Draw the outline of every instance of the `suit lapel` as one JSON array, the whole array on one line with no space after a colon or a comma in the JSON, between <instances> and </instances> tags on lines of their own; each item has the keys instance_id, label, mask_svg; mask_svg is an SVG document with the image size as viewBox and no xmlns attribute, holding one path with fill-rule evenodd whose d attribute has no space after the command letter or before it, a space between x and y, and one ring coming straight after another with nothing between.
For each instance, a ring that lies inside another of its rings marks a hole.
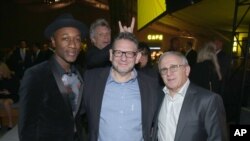
<instances>
[{"instance_id":1,"label":"suit lapel","mask_svg":"<svg viewBox=\"0 0 250 141\"><path fill-rule=\"evenodd\" d=\"M194 88L193 90L192 88L192 84L190 84L187 90L182 106L179 117L177 126L176 131L175 137L175 141L179 141L179 137L180 137L187 121L191 121L188 118L191 116L186 116L190 114L190 110L191 108L190 106L194 96L195 92Z\"/></svg>"},{"instance_id":2,"label":"suit lapel","mask_svg":"<svg viewBox=\"0 0 250 141\"><path fill-rule=\"evenodd\" d=\"M93 96L96 97L92 100L94 100L94 104L96 108L98 116L95 117L99 118L95 121L99 120L97 121L99 121L101 111L101 107L103 99L104 92L105 90L106 82L108 78L110 70L110 68L108 68L106 69L98 74L96 75L99 75L98 79L99 77L98 81L94 81L96 82L96 86L97 86L99 87L95 89L94 88L93 93L94 91Z\"/></svg>"},{"instance_id":3,"label":"suit lapel","mask_svg":"<svg viewBox=\"0 0 250 141\"><path fill-rule=\"evenodd\" d=\"M146 121L147 122L145 118L143 118L148 116L146 115L143 114L148 114L148 107L146 106L151 106L147 104L149 103L148 100L147 92L148 94L147 87L149 87L144 84L146 83L143 83L142 76L141 78L140 73L138 73L138 78L137 76L138 80L138 83L140 91L141 103L141 110L142 114L141 112L142 120L142 125L146 125Z\"/></svg>"},{"instance_id":4,"label":"suit lapel","mask_svg":"<svg viewBox=\"0 0 250 141\"><path fill-rule=\"evenodd\" d=\"M160 99L158 107L156 113L158 114L155 114L152 127L153 127L152 138L153 141L157 140L158 126L158 121L160 112L163 102L165 98L165 93L162 91L161 90L162 93L160 97Z\"/></svg>"},{"instance_id":5,"label":"suit lapel","mask_svg":"<svg viewBox=\"0 0 250 141\"><path fill-rule=\"evenodd\" d=\"M81 75L77 69L76 72L76 73L81 84L79 90L79 95L77 100L76 113L78 112L80 105L82 100L83 90L84 83L82 78Z\"/></svg>"},{"instance_id":6,"label":"suit lapel","mask_svg":"<svg viewBox=\"0 0 250 141\"><path fill-rule=\"evenodd\" d=\"M56 67L56 65L54 61L53 62L53 58L52 57L49 61L49 62L51 69L52 72L55 80L57 84L57 85L62 97L63 97L65 103L68 108L68 112L69 110L72 114L72 109L68 98L67 95L68 93L65 87L64 86L63 82L62 82L60 74Z\"/></svg>"}]
</instances>

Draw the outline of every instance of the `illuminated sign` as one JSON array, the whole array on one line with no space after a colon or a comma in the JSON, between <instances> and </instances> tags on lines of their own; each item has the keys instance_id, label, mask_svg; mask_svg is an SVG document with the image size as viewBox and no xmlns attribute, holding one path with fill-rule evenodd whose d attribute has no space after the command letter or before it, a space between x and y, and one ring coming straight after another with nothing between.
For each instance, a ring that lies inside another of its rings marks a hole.
<instances>
[{"instance_id":1,"label":"illuminated sign","mask_svg":"<svg viewBox=\"0 0 250 141\"><path fill-rule=\"evenodd\" d=\"M159 41L163 40L163 35L161 34L157 34L151 35L150 33L147 37L148 40L159 40Z\"/></svg>"},{"instance_id":2,"label":"illuminated sign","mask_svg":"<svg viewBox=\"0 0 250 141\"><path fill-rule=\"evenodd\" d=\"M137 2L138 8L138 26L137 25L138 29L139 30L144 27L155 19L166 11L166 6L165 1L167 0L138 0L138 4Z\"/></svg>"}]
</instances>

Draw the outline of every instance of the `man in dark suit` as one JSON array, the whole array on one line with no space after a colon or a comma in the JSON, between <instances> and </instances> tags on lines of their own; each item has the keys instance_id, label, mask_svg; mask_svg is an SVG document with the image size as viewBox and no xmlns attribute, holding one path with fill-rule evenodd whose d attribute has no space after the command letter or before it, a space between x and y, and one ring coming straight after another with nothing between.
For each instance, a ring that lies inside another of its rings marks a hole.
<instances>
[{"instance_id":1,"label":"man in dark suit","mask_svg":"<svg viewBox=\"0 0 250 141\"><path fill-rule=\"evenodd\" d=\"M82 136L80 116L80 109L82 102L83 82L80 74L72 63L75 61L80 51L81 45L81 40L86 34L86 29L85 25L75 19L69 14L63 14L56 19L46 28L45 33L46 38L50 38L55 49L55 53L49 60L35 66L34 66L26 71L19 91L20 99L20 113L18 129L19 127L19 137L20 141L83 141Z\"/></svg>"},{"instance_id":2,"label":"man in dark suit","mask_svg":"<svg viewBox=\"0 0 250 141\"><path fill-rule=\"evenodd\" d=\"M186 43L185 50L185 55L188 61L189 66L191 67L196 63L197 59L197 52L193 49L193 45L191 41L189 41Z\"/></svg>"},{"instance_id":3,"label":"man in dark suit","mask_svg":"<svg viewBox=\"0 0 250 141\"><path fill-rule=\"evenodd\" d=\"M185 57L181 53L175 52L166 52L160 57L159 62L159 69L162 78L165 84L164 90L165 96L159 110L154 129L156 129L159 131L154 133L154 140L163 141L226 141L228 137L227 136L226 120L224 108L222 100L219 95L195 85L189 81L188 76L190 71L190 67Z\"/></svg>"},{"instance_id":4,"label":"man in dark suit","mask_svg":"<svg viewBox=\"0 0 250 141\"><path fill-rule=\"evenodd\" d=\"M141 52L138 52L138 42L132 33L125 32L119 34L115 40L112 47L109 52L110 60L112 63L112 67L102 68L98 68L86 71L84 77L85 85L84 98L89 130L89 140L92 141L144 141L151 141L151 128L154 114L159 103L159 99L160 91L157 80L151 77L137 71L134 67L141 57Z\"/></svg>"},{"instance_id":5,"label":"man in dark suit","mask_svg":"<svg viewBox=\"0 0 250 141\"><path fill-rule=\"evenodd\" d=\"M52 43L48 42L45 41L42 45L42 49L45 53L45 59L47 60L54 54L54 50L51 46L51 44Z\"/></svg>"},{"instance_id":6,"label":"man in dark suit","mask_svg":"<svg viewBox=\"0 0 250 141\"><path fill-rule=\"evenodd\" d=\"M92 45L88 47L87 51L86 52L86 64L87 69L95 68L100 67L104 67L111 66L111 64L109 60L109 50L111 47L111 30L110 26L106 20L104 19L98 19L90 25L90 37Z\"/></svg>"},{"instance_id":7,"label":"man in dark suit","mask_svg":"<svg viewBox=\"0 0 250 141\"><path fill-rule=\"evenodd\" d=\"M39 64L40 63L46 60L47 60L46 57L46 55L44 51L42 50L41 49L40 45L37 43L33 43L31 49L32 47L32 57L33 65Z\"/></svg>"},{"instance_id":8,"label":"man in dark suit","mask_svg":"<svg viewBox=\"0 0 250 141\"><path fill-rule=\"evenodd\" d=\"M14 51L10 56L10 57L7 61L7 63L11 70L13 70L20 80L21 79L22 79L24 73L26 69L32 66L32 54L28 47L27 42L25 40L21 40L20 42L20 46L14 50Z\"/></svg>"},{"instance_id":9,"label":"man in dark suit","mask_svg":"<svg viewBox=\"0 0 250 141\"><path fill-rule=\"evenodd\" d=\"M227 79L228 81L229 74L231 67L231 61L230 57L223 49L223 41L220 39L215 39L214 42L216 46L216 52L218 61L220 66L220 70L222 75L222 83L217 85L222 85L220 86L221 88L221 92L220 92L223 96L224 94L224 92Z\"/></svg>"}]
</instances>

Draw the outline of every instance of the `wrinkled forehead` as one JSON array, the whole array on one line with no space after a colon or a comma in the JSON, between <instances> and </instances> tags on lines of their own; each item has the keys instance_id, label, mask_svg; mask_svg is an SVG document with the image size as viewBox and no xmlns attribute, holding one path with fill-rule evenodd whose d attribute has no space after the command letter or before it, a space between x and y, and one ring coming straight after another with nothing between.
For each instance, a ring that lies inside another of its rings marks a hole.
<instances>
[{"instance_id":1,"label":"wrinkled forehead","mask_svg":"<svg viewBox=\"0 0 250 141\"><path fill-rule=\"evenodd\" d=\"M95 29L95 32L98 33L110 33L110 30L107 26L101 25L99 27L98 25Z\"/></svg>"},{"instance_id":2,"label":"wrinkled forehead","mask_svg":"<svg viewBox=\"0 0 250 141\"><path fill-rule=\"evenodd\" d=\"M182 64L183 63L181 58L175 55L167 55L163 57L159 63L159 67L166 66L175 65Z\"/></svg>"}]
</instances>

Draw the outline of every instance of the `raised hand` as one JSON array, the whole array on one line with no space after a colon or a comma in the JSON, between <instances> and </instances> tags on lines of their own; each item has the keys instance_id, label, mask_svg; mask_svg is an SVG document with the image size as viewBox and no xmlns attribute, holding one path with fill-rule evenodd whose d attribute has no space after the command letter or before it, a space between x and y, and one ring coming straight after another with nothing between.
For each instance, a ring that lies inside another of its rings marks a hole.
<instances>
[{"instance_id":1,"label":"raised hand","mask_svg":"<svg viewBox=\"0 0 250 141\"><path fill-rule=\"evenodd\" d=\"M124 26L122 26L121 21L118 21L120 32L128 32L133 33L133 31L135 23L135 17L132 17L132 19L130 27Z\"/></svg>"}]
</instances>

